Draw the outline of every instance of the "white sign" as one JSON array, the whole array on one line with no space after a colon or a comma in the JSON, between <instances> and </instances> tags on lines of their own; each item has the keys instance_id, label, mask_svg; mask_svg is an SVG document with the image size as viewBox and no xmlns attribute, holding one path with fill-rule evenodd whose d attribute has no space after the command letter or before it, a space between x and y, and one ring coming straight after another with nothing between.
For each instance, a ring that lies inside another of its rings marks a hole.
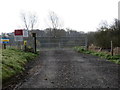
<instances>
[{"instance_id":1,"label":"white sign","mask_svg":"<svg viewBox=\"0 0 120 90\"><path fill-rule=\"evenodd\" d=\"M23 30L23 37L28 37L28 30Z\"/></svg>"},{"instance_id":2,"label":"white sign","mask_svg":"<svg viewBox=\"0 0 120 90\"><path fill-rule=\"evenodd\" d=\"M15 41L23 41L23 36L15 36L14 39L15 37Z\"/></svg>"}]
</instances>

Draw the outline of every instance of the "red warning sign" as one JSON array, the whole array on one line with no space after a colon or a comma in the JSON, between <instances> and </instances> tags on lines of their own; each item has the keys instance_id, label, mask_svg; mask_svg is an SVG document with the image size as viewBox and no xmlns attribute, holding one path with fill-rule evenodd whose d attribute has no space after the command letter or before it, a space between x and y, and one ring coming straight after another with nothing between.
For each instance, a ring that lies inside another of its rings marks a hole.
<instances>
[{"instance_id":1,"label":"red warning sign","mask_svg":"<svg viewBox=\"0 0 120 90\"><path fill-rule=\"evenodd\" d=\"M17 30L15 30L14 35L17 36L22 36L23 34L23 30L21 29Z\"/></svg>"}]
</instances>

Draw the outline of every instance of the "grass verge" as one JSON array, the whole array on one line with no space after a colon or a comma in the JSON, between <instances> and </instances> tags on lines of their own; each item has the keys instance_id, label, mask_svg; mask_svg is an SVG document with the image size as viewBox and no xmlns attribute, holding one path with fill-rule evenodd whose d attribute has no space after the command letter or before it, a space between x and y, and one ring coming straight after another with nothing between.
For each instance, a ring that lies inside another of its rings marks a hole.
<instances>
[{"instance_id":1,"label":"grass verge","mask_svg":"<svg viewBox=\"0 0 120 90\"><path fill-rule=\"evenodd\" d=\"M3 84L4 82L5 81L13 76L17 75L18 74L23 72L24 70L25 64L36 57L38 54L30 53L31 52L26 52L14 49L5 49L3 50L2 51L2 58L1 62L3 63L0 63L2 67L2 71L0 72L2 77L1 76L0 78L2 78Z\"/></svg>"},{"instance_id":2,"label":"grass verge","mask_svg":"<svg viewBox=\"0 0 120 90\"><path fill-rule=\"evenodd\" d=\"M112 55L102 52L98 52L87 50L83 49L85 48L79 47L74 47L74 49L75 51L87 54L90 54L96 56L100 56L98 57L104 58L108 60L117 64L120 64L120 55L116 55L112 56Z\"/></svg>"}]
</instances>

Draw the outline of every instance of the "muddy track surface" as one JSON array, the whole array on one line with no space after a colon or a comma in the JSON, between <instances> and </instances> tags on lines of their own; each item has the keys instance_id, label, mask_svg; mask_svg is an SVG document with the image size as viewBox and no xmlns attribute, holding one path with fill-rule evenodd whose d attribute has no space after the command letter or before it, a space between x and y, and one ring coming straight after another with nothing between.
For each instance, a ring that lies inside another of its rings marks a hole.
<instances>
[{"instance_id":1,"label":"muddy track surface","mask_svg":"<svg viewBox=\"0 0 120 90\"><path fill-rule=\"evenodd\" d=\"M22 90L24 88L118 88L119 86L119 66L111 62L99 58L95 56L79 53L76 52L72 50L44 50L40 52L40 55L37 61L36 61L32 64L30 64L34 66L28 71L28 75L25 81L18 84L16 86L14 89L14 90L18 90L18 89Z\"/></svg>"}]
</instances>

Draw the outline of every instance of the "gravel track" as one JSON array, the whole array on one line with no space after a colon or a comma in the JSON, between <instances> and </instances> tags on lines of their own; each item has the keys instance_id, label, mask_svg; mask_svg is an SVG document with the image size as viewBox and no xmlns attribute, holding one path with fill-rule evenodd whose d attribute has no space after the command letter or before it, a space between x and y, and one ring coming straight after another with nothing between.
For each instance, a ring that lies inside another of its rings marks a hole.
<instances>
[{"instance_id":1,"label":"gravel track","mask_svg":"<svg viewBox=\"0 0 120 90\"><path fill-rule=\"evenodd\" d=\"M118 88L119 86L119 75L118 70L120 70L118 65L108 61L104 59L99 58L96 56L94 56L86 54L78 53L72 50L65 49L61 49L59 50L42 50L38 59L33 63L31 65L32 68L28 71L28 75L25 81L18 84L15 89L30 88Z\"/></svg>"}]
</instances>

